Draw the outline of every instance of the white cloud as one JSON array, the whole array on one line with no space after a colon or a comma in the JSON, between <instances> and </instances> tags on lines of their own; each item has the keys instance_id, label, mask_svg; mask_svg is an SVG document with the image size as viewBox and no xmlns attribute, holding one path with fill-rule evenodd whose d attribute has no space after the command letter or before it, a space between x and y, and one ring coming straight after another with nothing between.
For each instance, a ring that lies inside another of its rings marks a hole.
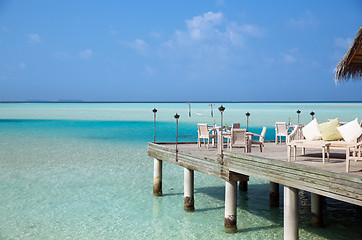
<instances>
[{"instance_id":1,"label":"white cloud","mask_svg":"<svg viewBox=\"0 0 362 240\"><path fill-rule=\"evenodd\" d=\"M185 27L182 29L177 29L167 40L163 42L158 50L160 57L167 61L167 66L178 71L191 79L204 78L216 78L222 76L228 68L241 64L247 58L245 50L250 38L263 36L264 30L255 25L243 22L230 22L221 11L219 12L208 12L185 20Z\"/></svg>"},{"instance_id":2,"label":"white cloud","mask_svg":"<svg viewBox=\"0 0 362 240\"><path fill-rule=\"evenodd\" d=\"M196 40L201 40L213 34L217 33L217 29L213 27L221 24L223 19L223 14L220 12L216 13L210 12L206 13L205 13L201 16L196 16L194 17L190 20L185 20L185 21L187 28L187 34L191 39Z\"/></svg>"},{"instance_id":3,"label":"white cloud","mask_svg":"<svg viewBox=\"0 0 362 240\"><path fill-rule=\"evenodd\" d=\"M146 55L147 53L147 44L144 40L140 39L135 39L134 41L130 42L124 41L120 41L120 43L128 47L135 49L139 54Z\"/></svg>"},{"instance_id":4,"label":"white cloud","mask_svg":"<svg viewBox=\"0 0 362 240\"><path fill-rule=\"evenodd\" d=\"M290 54L282 54L284 62L288 63L292 63L296 62L296 57Z\"/></svg>"},{"instance_id":5,"label":"white cloud","mask_svg":"<svg viewBox=\"0 0 362 240\"><path fill-rule=\"evenodd\" d=\"M160 39L161 37L162 39L162 34L160 32L152 31L151 31L149 35L154 38Z\"/></svg>"},{"instance_id":6,"label":"white cloud","mask_svg":"<svg viewBox=\"0 0 362 240\"><path fill-rule=\"evenodd\" d=\"M33 44L36 44L41 42L41 39L38 34L32 33L33 34L29 34L28 37L28 41Z\"/></svg>"},{"instance_id":7,"label":"white cloud","mask_svg":"<svg viewBox=\"0 0 362 240\"><path fill-rule=\"evenodd\" d=\"M25 69L26 67L26 65L23 61L22 64L21 62L19 66L20 68L21 69Z\"/></svg>"},{"instance_id":8,"label":"white cloud","mask_svg":"<svg viewBox=\"0 0 362 240\"><path fill-rule=\"evenodd\" d=\"M210 45L215 47L220 46L234 46L241 47L245 46L245 42L246 38L251 36L255 37L259 37L263 35L263 31L258 26L244 23L240 24L233 22L228 22L225 18L222 12L215 13L211 12L207 12L202 15L196 16L189 20L185 20L186 28L184 31L177 29L171 39L163 45L174 48L177 48L194 45L204 46L205 44Z\"/></svg>"},{"instance_id":9,"label":"white cloud","mask_svg":"<svg viewBox=\"0 0 362 240\"><path fill-rule=\"evenodd\" d=\"M140 51L144 50L146 46L146 42L141 39L136 39L132 44L131 42L131 46L137 50Z\"/></svg>"},{"instance_id":10,"label":"white cloud","mask_svg":"<svg viewBox=\"0 0 362 240\"><path fill-rule=\"evenodd\" d=\"M156 70L150 66L148 65L146 65L145 68L146 74L150 76L155 75L156 74Z\"/></svg>"},{"instance_id":11,"label":"white cloud","mask_svg":"<svg viewBox=\"0 0 362 240\"><path fill-rule=\"evenodd\" d=\"M289 63L293 63L298 61L297 54L299 53L299 49L297 48L293 48L289 50L288 53L283 53L281 54L284 62Z\"/></svg>"},{"instance_id":12,"label":"white cloud","mask_svg":"<svg viewBox=\"0 0 362 240\"><path fill-rule=\"evenodd\" d=\"M79 56L84 59L86 59L92 57L93 53L91 49L87 49L79 53Z\"/></svg>"},{"instance_id":13,"label":"white cloud","mask_svg":"<svg viewBox=\"0 0 362 240\"><path fill-rule=\"evenodd\" d=\"M319 20L315 17L313 13L309 11L308 11L298 18L292 19L291 18L288 22L289 27L294 28L296 28L300 30L305 30L310 28L314 29L318 27L319 23Z\"/></svg>"},{"instance_id":14,"label":"white cloud","mask_svg":"<svg viewBox=\"0 0 362 240\"><path fill-rule=\"evenodd\" d=\"M159 52L161 58L167 60L168 66L182 72L186 76L191 79L204 78L217 78L222 76L228 68L241 64L247 58L245 50L250 38L259 37L263 36L264 30L257 26L249 23L241 22L230 22L221 11L219 12L208 12L185 20L185 27L174 31L173 35L168 38L160 47ZM184 60L180 65L179 60Z\"/></svg>"},{"instance_id":15,"label":"white cloud","mask_svg":"<svg viewBox=\"0 0 362 240\"><path fill-rule=\"evenodd\" d=\"M350 38L342 39L344 38L337 38L334 40L334 44L336 47L345 48L343 49L348 49L351 44L353 40Z\"/></svg>"},{"instance_id":16,"label":"white cloud","mask_svg":"<svg viewBox=\"0 0 362 240\"><path fill-rule=\"evenodd\" d=\"M117 35L118 33L119 32L112 27L114 26L110 26L109 29L111 35Z\"/></svg>"},{"instance_id":17,"label":"white cloud","mask_svg":"<svg viewBox=\"0 0 362 240\"><path fill-rule=\"evenodd\" d=\"M225 0L216 0L216 6L220 7L221 6L225 6L226 5L224 1Z\"/></svg>"},{"instance_id":18,"label":"white cloud","mask_svg":"<svg viewBox=\"0 0 362 240\"><path fill-rule=\"evenodd\" d=\"M222 12L215 13L211 12L206 12L208 13L205 13L201 16L196 16L194 17L190 20L185 20L186 24L189 29L200 28L207 28L213 25L215 25L220 24L223 18L223 16Z\"/></svg>"},{"instance_id":19,"label":"white cloud","mask_svg":"<svg viewBox=\"0 0 362 240\"><path fill-rule=\"evenodd\" d=\"M64 51L57 51L59 52L54 52L53 55L54 58L59 59L63 59L68 58L69 54L68 52Z\"/></svg>"},{"instance_id":20,"label":"white cloud","mask_svg":"<svg viewBox=\"0 0 362 240\"><path fill-rule=\"evenodd\" d=\"M245 38L250 36L255 37L259 37L263 36L263 30L258 27L259 26L248 24L244 24L230 23L227 27L225 34L224 34L232 44L236 46L243 47L245 44Z\"/></svg>"}]
</instances>

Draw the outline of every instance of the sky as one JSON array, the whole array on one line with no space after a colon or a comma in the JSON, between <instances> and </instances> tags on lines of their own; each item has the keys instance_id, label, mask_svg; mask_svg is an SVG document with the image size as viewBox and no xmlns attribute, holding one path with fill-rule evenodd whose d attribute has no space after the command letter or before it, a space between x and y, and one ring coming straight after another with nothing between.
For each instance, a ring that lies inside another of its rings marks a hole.
<instances>
[{"instance_id":1,"label":"sky","mask_svg":"<svg viewBox=\"0 0 362 240\"><path fill-rule=\"evenodd\" d=\"M279 101L362 101L362 81L334 83L334 70L350 45L362 23L362 1L356 0L251 1L237 0L186 0L180 1L158 0L106 1L0 0L0 101L59 100L104 101Z\"/></svg>"}]
</instances>

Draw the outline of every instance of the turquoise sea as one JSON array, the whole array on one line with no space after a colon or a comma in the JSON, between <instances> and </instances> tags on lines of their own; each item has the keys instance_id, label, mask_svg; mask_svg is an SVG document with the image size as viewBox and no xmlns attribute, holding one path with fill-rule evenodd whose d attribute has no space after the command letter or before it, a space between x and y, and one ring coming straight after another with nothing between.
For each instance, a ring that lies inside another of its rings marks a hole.
<instances>
[{"instance_id":1,"label":"turquoise sea","mask_svg":"<svg viewBox=\"0 0 362 240\"><path fill-rule=\"evenodd\" d=\"M175 141L175 113L180 114L179 125L179 141L197 141L196 123L220 124L219 102L214 105L212 118L209 103L191 103L191 118L188 103L0 103L0 239L283 239L283 194L280 195L280 208L269 207L269 182L254 178L250 179L248 193L238 193L238 232L234 234L224 233L224 181L195 171L195 212L184 212L183 207L183 168L167 163L163 163L163 197L154 197L152 193L153 175L153 159L147 156L147 142L153 141L153 108L157 108L156 141ZM222 103L226 108L224 114L224 123L240 122L246 128L246 112L250 112L249 130L259 133L264 125L268 128L267 140L274 140L274 123L278 121L297 123L297 109L301 110L300 123L308 123L311 119L310 112L314 111L319 123L337 117L342 121L350 121L356 118L362 119L362 103ZM310 212L309 193L300 192L300 239L362 239L362 211L361 207L330 199L324 201L325 228L314 228L309 223Z\"/></svg>"}]
</instances>

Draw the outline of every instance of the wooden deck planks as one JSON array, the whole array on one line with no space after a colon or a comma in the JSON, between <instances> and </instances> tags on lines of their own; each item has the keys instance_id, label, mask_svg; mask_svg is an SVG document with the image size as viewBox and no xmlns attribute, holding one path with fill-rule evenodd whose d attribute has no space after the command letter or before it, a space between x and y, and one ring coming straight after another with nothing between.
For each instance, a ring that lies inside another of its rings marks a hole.
<instances>
[{"instance_id":1,"label":"wooden deck planks","mask_svg":"<svg viewBox=\"0 0 362 240\"><path fill-rule=\"evenodd\" d=\"M229 181L237 181L244 180L246 177L238 173L232 173L231 175L229 169L224 165L220 164L217 156L213 155L214 158L210 158L199 155L195 155L184 151L178 151L177 162L176 159L176 151L173 147L168 148L164 146L151 143L149 142L148 155L155 158L159 160L165 161L193 170L197 171L216 177Z\"/></svg>"}]
</instances>

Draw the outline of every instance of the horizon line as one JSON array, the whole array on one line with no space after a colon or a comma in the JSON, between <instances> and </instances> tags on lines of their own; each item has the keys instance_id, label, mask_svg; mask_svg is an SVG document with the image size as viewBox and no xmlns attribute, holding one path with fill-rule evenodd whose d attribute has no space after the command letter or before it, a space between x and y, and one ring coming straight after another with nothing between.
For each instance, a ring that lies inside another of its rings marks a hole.
<instances>
[{"instance_id":1,"label":"horizon line","mask_svg":"<svg viewBox=\"0 0 362 240\"><path fill-rule=\"evenodd\" d=\"M13 103L212 103L266 103L362 103L362 100L342 100L338 101L318 100L308 100L304 101L298 100L293 101L283 100L277 101L279 100L265 101L94 101L72 100L68 101L64 100L60 101L42 100L26 100L22 101L0 101L0 103L10 104Z\"/></svg>"}]
</instances>

